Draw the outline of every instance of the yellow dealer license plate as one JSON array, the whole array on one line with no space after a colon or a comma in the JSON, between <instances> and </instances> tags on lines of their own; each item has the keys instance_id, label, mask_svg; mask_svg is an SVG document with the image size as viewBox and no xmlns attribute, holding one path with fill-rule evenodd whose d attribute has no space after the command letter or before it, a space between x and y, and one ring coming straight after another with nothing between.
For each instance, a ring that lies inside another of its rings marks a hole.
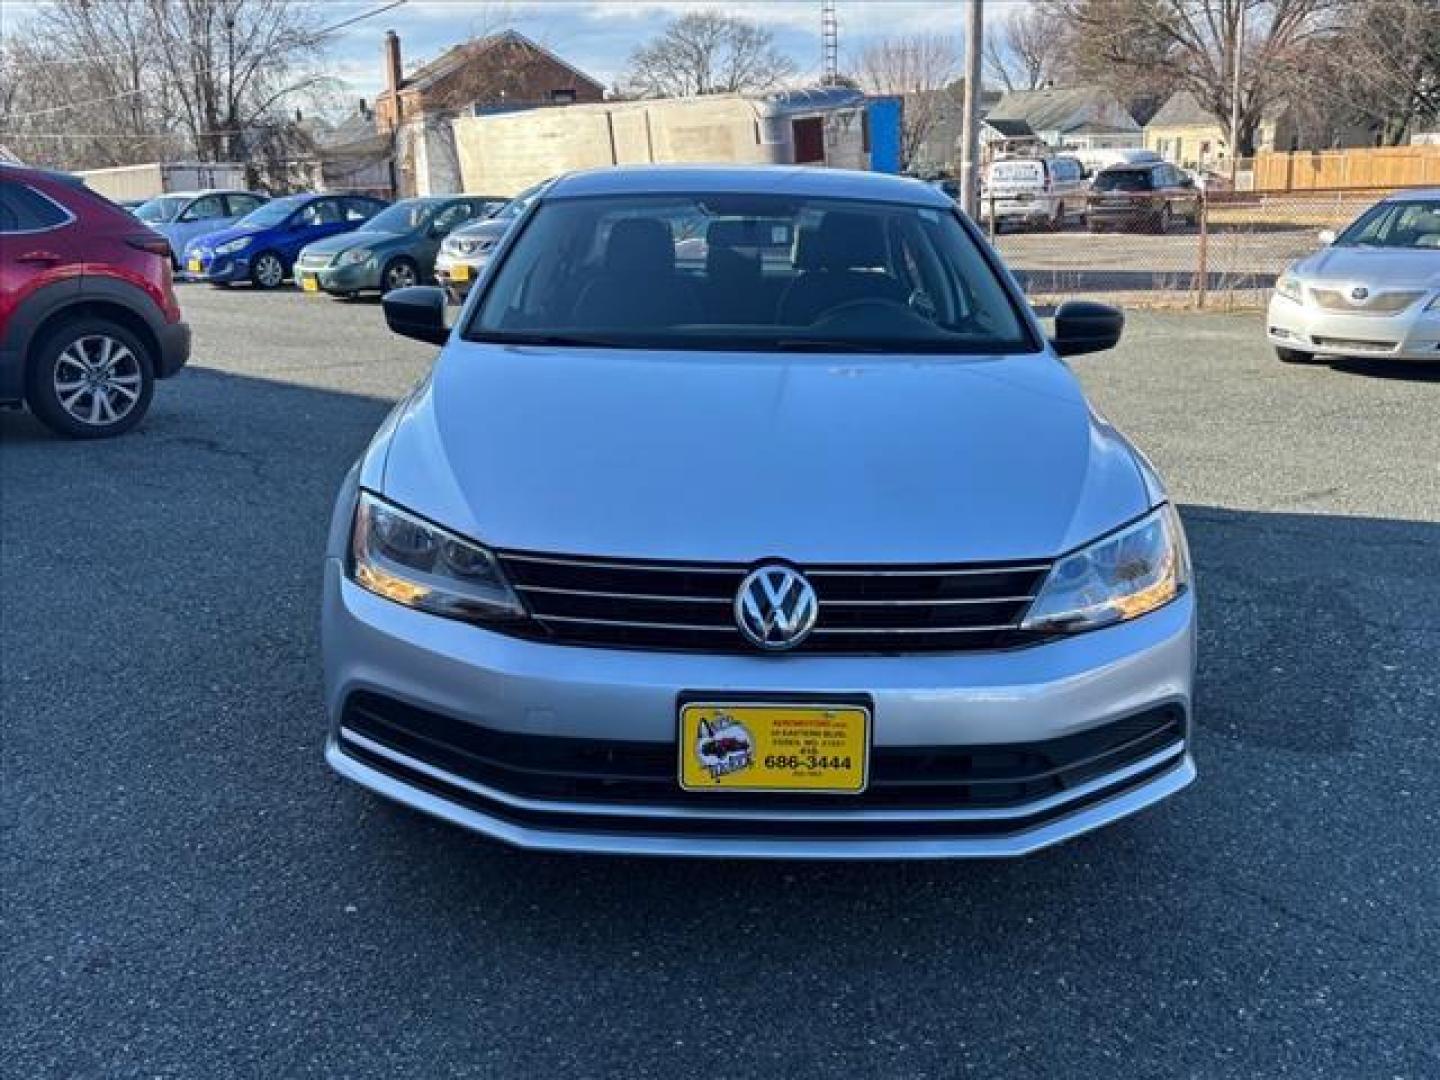
<instances>
[{"instance_id":1,"label":"yellow dealer license plate","mask_svg":"<svg viewBox=\"0 0 1440 1080\"><path fill-rule=\"evenodd\" d=\"M681 706L679 730L679 784L687 791L730 790L825 793L857 793L866 789L871 720L870 709L856 705L805 705L752 702L724 703L694 703Z\"/></svg>"},{"instance_id":2,"label":"yellow dealer license plate","mask_svg":"<svg viewBox=\"0 0 1440 1080\"><path fill-rule=\"evenodd\" d=\"M188 262L188 271L193 274L200 274L203 272L202 261L198 258L191 258Z\"/></svg>"},{"instance_id":3,"label":"yellow dealer license plate","mask_svg":"<svg viewBox=\"0 0 1440 1080\"><path fill-rule=\"evenodd\" d=\"M301 275L301 286L303 291L310 292L318 292L318 279L313 275Z\"/></svg>"},{"instance_id":4,"label":"yellow dealer license plate","mask_svg":"<svg viewBox=\"0 0 1440 1080\"><path fill-rule=\"evenodd\" d=\"M470 277L470 267L466 264L454 264L451 269L450 275L453 281L467 281Z\"/></svg>"}]
</instances>

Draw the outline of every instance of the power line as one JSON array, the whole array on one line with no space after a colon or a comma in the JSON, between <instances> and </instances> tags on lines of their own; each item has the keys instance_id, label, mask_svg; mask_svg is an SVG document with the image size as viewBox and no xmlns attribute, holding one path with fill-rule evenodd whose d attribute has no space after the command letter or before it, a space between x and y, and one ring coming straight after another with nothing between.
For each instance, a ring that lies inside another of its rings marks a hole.
<instances>
[{"instance_id":1,"label":"power line","mask_svg":"<svg viewBox=\"0 0 1440 1080\"><path fill-rule=\"evenodd\" d=\"M25 113L17 114L7 117L7 121L24 120L73 110L104 102L137 96L148 92L144 87L114 94L91 98L81 101ZM392 0L382 6L319 29L307 36L306 42L313 43L338 30L363 20L371 18L405 4L409 0ZM196 72L209 73L219 67L218 63L201 69Z\"/></svg>"}]
</instances>

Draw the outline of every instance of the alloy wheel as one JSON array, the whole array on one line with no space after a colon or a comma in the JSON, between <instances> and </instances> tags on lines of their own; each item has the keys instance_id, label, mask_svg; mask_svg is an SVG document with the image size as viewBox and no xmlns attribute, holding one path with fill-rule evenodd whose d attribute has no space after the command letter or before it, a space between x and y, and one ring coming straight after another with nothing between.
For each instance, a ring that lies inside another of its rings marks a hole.
<instances>
[{"instance_id":1,"label":"alloy wheel","mask_svg":"<svg viewBox=\"0 0 1440 1080\"><path fill-rule=\"evenodd\" d=\"M279 259L273 255L268 254L260 256L255 265L255 274L258 284L265 288L276 288L282 283L284 275L284 269Z\"/></svg>"},{"instance_id":2,"label":"alloy wheel","mask_svg":"<svg viewBox=\"0 0 1440 1080\"><path fill-rule=\"evenodd\" d=\"M125 343L107 335L96 334L79 337L63 350L54 366L53 383L56 398L64 412L77 422L93 427L105 427L118 423L130 413L140 399L143 377L139 360Z\"/></svg>"},{"instance_id":3,"label":"alloy wheel","mask_svg":"<svg viewBox=\"0 0 1440 1080\"><path fill-rule=\"evenodd\" d=\"M385 291L390 291L401 288L412 286L417 283L417 275L413 266L405 262L398 262L387 268L385 276Z\"/></svg>"}]
</instances>

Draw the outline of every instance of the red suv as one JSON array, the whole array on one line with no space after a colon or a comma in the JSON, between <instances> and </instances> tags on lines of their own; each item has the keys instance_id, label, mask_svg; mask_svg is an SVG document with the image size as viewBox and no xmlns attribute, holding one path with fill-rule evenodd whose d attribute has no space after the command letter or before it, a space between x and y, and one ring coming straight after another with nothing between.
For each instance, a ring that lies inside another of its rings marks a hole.
<instances>
[{"instance_id":1,"label":"red suv","mask_svg":"<svg viewBox=\"0 0 1440 1080\"><path fill-rule=\"evenodd\" d=\"M156 379L174 375L187 362L191 339L173 290L170 251L166 241L119 207L85 188L79 179L43 170L0 165L0 407L26 404L39 419L56 432L81 439L120 434L137 424L148 409Z\"/></svg>"}]
</instances>

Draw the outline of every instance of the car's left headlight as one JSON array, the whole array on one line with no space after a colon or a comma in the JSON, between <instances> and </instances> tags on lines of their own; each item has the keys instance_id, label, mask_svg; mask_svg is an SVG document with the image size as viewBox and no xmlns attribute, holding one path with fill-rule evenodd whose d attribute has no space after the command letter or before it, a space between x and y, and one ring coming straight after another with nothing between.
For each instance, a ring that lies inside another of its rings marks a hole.
<instances>
[{"instance_id":1,"label":"car's left headlight","mask_svg":"<svg viewBox=\"0 0 1440 1080\"><path fill-rule=\"evenodd\" d=\"M1278 278L1275 285L1275 293L1297 303L1304 303L1302 281L1296 275L1287 271Z\"/></svg>"},{"instance_id":2,"label":"car's left headlight","mask_svg":"<svg viewBox=\"0 0 1440 1080\"><path fill-rule=\"evenodd\" d=\"M215 247L215 253L221 255L228 255L237 253L245 249L251 245L252 241L252 237L242 237Z\"/></svg>"},{"instance_id":3,"label":"car's left headlight","mask_svg":"<svg viewBox=\"0 0 1440 1080\"><path fill-rule=\"evenodd\" d=\"M352 529L349 574L353 581L370 592L406 606L439 615L475 622L508 621L524 617L524 610L493 557L485 548L364 491L358 498Z\"/></svg>"},{"instance_id":4,"label":"car's left headlight","mask_svg":"<svg viewBox=\"0 0 1440 1080\"><path fill-rule=\"evenodd\" d=\"M363 263L369 260L373 254L372 250L364 247L349 249L342 253L338 261L342 265L354 265Z\"/></svg>"},{"instance_id":5,"label":"car's left headlight","mask_svg":"<svg viewBox=\"0 0 1440 1080\"><path fill-rule=\"evenodd\" d=\"M1072 632L1087 630L1134 618L1161 607L1182 594L1191 584L1188 552L1177 513L1168 503L1140 520L1056 561L1022 624L1025 630Z\"/></svg>"}]
</instances>

